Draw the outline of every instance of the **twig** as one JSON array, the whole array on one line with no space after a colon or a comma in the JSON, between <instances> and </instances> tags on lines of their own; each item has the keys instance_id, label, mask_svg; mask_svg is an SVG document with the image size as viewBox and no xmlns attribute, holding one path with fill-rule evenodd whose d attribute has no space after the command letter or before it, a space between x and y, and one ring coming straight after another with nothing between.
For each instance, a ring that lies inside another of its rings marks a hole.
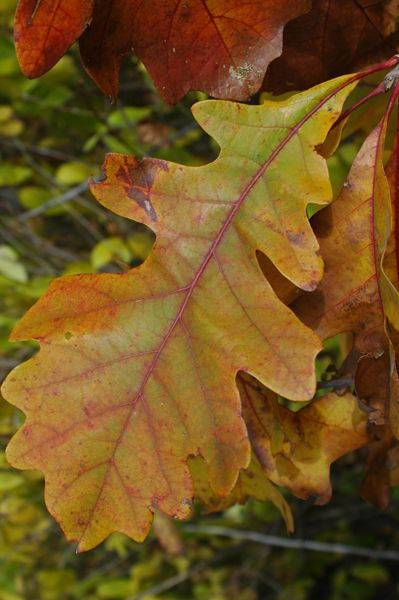
<instances>
[{"instance_id":1,"label":"twig","mask_svg":"<svg viewBox=\"0 0 399 600\"><path fill-rule=\"evenodd\" d=\"M240 540L257 542L266 545L294 549L339 554L358 556L376 559L399 561L399 552L391 550L382 550L352 546L335 543L327 543L309 540L291 538L291 539L245 530L234 530L219 526L200 526L187 524L182 526L183 530L191 533L222 536Z\"/></svg>"},{"instance_id":2,"label":"twig","mask_svg":"<svg viewBox=\"0 0 399 600\"><path fill-rule=\"evenodd\" d=\"M320 389L327 389L331 388L336 389L341 389L349 387L353 387L354 383L353 379L349 378L345 379L335 379L324 381L318 382L317 384L317 388Z\"/></svg>"},{"instance_id":3,"label":"twig","mask_svg":"<svg viewBox=\"0 0 399 600\"><path fill-rule=\"evenodd\" d=\"M88 187L88 181L83 182L60 195L50 199L41 205L23 213L17 217L17 220L22 221L26 220L30 218L35 217L43 213L48 209L62 204L75 199L83 192L87 191Z\"/></svg>"},{"instance_id":4,"label":"twig","mask_svg":"<svg viewBox=\"0 0 399 600\"><path fill-rule=\"evenodd\" d=\"M0 358L0 368L1 370L5 370L13 368L19 364L20 362L21 361L10 359L4 358Z\"/></svg>"},{"instance_id":5,"label":"twig","mask_svg":"<svg viewBox=\"0 0 399 600\"><path fill-rule=\"evenodd\" d=\"M71 154L52 148L44 148L22 142L18 137L17 143L8 141L10 139L5 138L0 140L0 144L5 147L17 147L21 152L21 150L25 153L31 153L61 161L63 162L68 161L75 160L75 157Z\"/></svg>"},{"instance_id":6,"label":"twig","mask_svg":"<svg viewBox=\"0 0 399 600\"><path fill-rule=\"evenodd\" d=\"M162 593L167 591L172 588L189 579L209 566L210 561L206 562L202 562L197 564L183 573L173 576L154 586L143 592L127 598L127 600L141 600L150 596L154 596Z\"/></svg>"}]
</instances>

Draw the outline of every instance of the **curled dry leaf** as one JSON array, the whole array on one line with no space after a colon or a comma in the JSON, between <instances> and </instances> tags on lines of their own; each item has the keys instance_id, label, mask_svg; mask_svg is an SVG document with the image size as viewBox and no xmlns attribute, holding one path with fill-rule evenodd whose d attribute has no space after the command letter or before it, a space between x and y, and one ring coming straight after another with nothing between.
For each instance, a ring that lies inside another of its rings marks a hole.
<instances>
[{"instance_id":1,"label":"curled dry leaf","mask_svg":"<svg viewBox=\"0 0 399 600\"><path fill-rule=\"evenodd\" d=\"M366 466L366 474L361 487L361 494L364 499L382 510L388 506L390 497L390 487L393 485L398 485L398 460L397 441L389 427L384 426L375 426L373 433L376 440L368 447ZM393 463L392 456L397 457ZM395 473L392 472L395 468Z\"/></svg>"},{"instance_id":2,"label":"curled dry leaf","mask_svg":"<svg viewBox=\"0 0 399 600\"><path fill-rule=\"evenodd\" d=\"M23 73L29 77L38 77L50 69L65 53L69 48L81 35L91 19L94 0L59 0L55 2L51 0L19 0L14 23L14 37L17 56Z\"/></svg>"},{"instance_id":3,"label":"curled dry leaf","mask_svg":"<svg viewBox=\"0 0 399 600\"><path fill-rule=\"evenodd\" d=\"M271 64L266 75L265 88L276 93L304 89L327 79L349 72L393 55L399 47L399 37L398 28L399 6L398 0L379 0L372 2L368 0L313 0L312 10L289 23L285 28L283 54Z\"/></svg>"},{"instance_id":4,"label":"curled dry leaf","mask_svg":"<svg viewBox=\"0 0 399 600\"><path fill-rule=\"evenodd\" d=\"M59 279L18 324L12 336L14 340L33 338L40 341L41 352L11 373L3 388L6 398L26 413L27 421L8 447L8 460L19 468L37 468L46 474L46 503L70 538L79 540L79 550L90 549L116 529L140 541L148 534L153 507L179 519L190 513L193 485L186 459L200 454L207 463L211 488L223 497L234 487L240 470L249 466L250 448L235 379L239 370L250 372L269 388L293 400L311 399L315 390L314 357L320 349L320 340L279 300L263 276L256 259L256 249L263 251L287 277L307 291L315 288L321 279L323 267L317 243L305 213L308 202L330 202L331 192L326 163L316 150L341 112L342 105L353 86L353 78L343 77L281 102L268 102L260 106L247 106L219 101L205 101L194 106L194 115L202 127L218 141L222 152L212 164L193 168L151 159L140 160L124 155L109 155L104 166L104 179L91 186L98 201L118 214L146 224L157 233L155 248L143 265L124 274L77 275Z\"/></svg>"},{"instance_id":5,"label":"curled dry leaf","mask_svg":"<svg viewBox=\"0 0 399 600\"><path fill-rule=\"evenodd\" d=\"M254 454L262 467L265 475L274 483L285 487L297 496L305 499L312 495L316 496L316 504L323 504L328 502L331 496L330 465L338 458L370 442L367 430L367 417L358 407L357 398L349 393L340 396L332 392L316 400L296 413L279 404L277 396L268 390L253 378L245 374L241 374L238 381L243 407L243 416L246 423Z\"/></svg>"}]
</instances>

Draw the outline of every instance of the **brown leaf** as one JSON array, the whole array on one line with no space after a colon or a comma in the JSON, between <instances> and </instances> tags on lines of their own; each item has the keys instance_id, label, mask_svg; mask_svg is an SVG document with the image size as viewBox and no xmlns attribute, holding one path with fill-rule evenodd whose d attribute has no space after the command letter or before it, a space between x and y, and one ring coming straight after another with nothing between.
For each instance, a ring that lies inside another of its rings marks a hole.
<instances>
[{"instance_id":1,"label":"brown leaf","mask_svg":"<svg viewBox=\"0 0 399 600\"><path fill-rule=\"evenodd\" d=\"M382 510L388 506L390 493L391 479L389 460L390 453L395 447L397 442L388 426L376 426L373 433L376 439L368 448L366 467L366 474L361 487L361 494L364 499ZM395 476L392 476L393 481Z\"/></svg>"},{"instance_id":2,"label":"brown leaf","mask_svg":"<svg viewBox=\"0 0 399 600\"><path fill-rule=\"evenodd\" d=\"M182 538L175 522L165 515L157 511L154 516L154 523L153 521L154 532L161 547L168 554L174 556L181 554L184 550L184 546Z\"/></svg>"},{"instance_id":3,"label":"brown leaf","mask_svg":"<svg viewBox=\"0 0 399 600\"><path fill-rule=\"evenodd\" d=\"M283 54L271 64L265 79L265 89L279 94L291 90L304 89L332 77L355 70L393 55L397 51L399 39L397 24L399 13L399 0L382 0L371 2L367 0L313 0L312 10L289 23L285 28Z\"/></svg>"},{"instance_id":4,"label":"brown leaf","mask_svg":"<svg viewBox=\"0 0 399 600\"><path fill-rule=\"evenodd\" d=\"M320 286L314 293L307 294L295 301L293 306L296 313L324 339L343 332L352 332L354 336L354 346L361 353L377 358L386 353L390 359L384 362L389 389L395 391L391 344L386 325L387 320L393 329L399 330L399 295L382 265L395 253L391 243L388 248L388 241L391 237L391 199L388 184L383 165L383 154L387 118L383 118L364 143L353 164L346 183L338 199L328 208L319 212L312 221L318 238L325 263L325 274Z\"/></svg>"},{"instance_id":5,"label":"brown leaf","mask_svg":"<svg viewBox=\"0 0 399 600\"><path fill-rule=\"evenodd\" d=\"M119 84L119 70L122 59L133 52L144 62L162 96L170 103L177 102L191 89L204 91L215 97L229 99L246 100L260 88L268 63L281 54L283 26L289 21L310 9L310 0L297 0L291 3L284 0L248 0L244 3L238 0L157 0L155 11L153 0L142 0L137 8L132 0L96 0L92 23L81 39L80 45L83 62L90 75L104 92L112 98L117 96Z\"/></svg>"}]
</instances>

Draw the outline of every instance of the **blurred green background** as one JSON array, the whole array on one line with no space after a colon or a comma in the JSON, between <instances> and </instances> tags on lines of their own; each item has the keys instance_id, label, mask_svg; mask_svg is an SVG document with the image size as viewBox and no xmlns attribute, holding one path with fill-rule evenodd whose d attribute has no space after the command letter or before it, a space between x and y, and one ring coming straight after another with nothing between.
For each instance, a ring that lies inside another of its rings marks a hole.
<instances>
[{"instance_id":1,"label":"blurred green background","mask_svg":"<svg viewBox=\"0 0 399 600\"><path fill-rule=\"evenodd\" d=\"M126 152L141 156L150 155L193 165L206 163L217 155L217 146L194 124L189 107L204 95L192 93L180 104L171 108L160 99L143 67L132 59L123 66L121 94L117 105L111 105L84 73L75 48L50 73L32 82L21 75L13 48L11 26L16 0L0 0L0 379L35 350L34 344L10 344L7 337L16 321L43 292L55 276L80 272L122 271L143 261L152 245L154 236L145 228L122 219L98 206L87 190L87 177L99 175L105 152ZM116 535L88 554L77 555L43 505L43 482L39 474L12 470L4 458L4 446L23 419L19 412L0 399L0 600L140 599L149 598L211 600L296 600L307 599L356 600L399 598L399 563L332 554L285 549L185 531L183 525L157 517L155 530L145 544L139 545L121 535ZM399 549L398 494L384 514L361 501L357 490L364 474L360 453L345 457L333 466L334 498L326 508L289 498L296 520L296 537L380 549ZM272 505L253 501L207 517L198 510L191 520L199 527L209 524L286 536L283 522ZM352 133L330 163L332 179L337 190L362 139ZM318 363L319 374L333 370L340 358L337 340L329 345ZM367 127L373 119L373 108L368 107ZM354 130L364 127L361 117Z\"/></svg>"}]
</instances>

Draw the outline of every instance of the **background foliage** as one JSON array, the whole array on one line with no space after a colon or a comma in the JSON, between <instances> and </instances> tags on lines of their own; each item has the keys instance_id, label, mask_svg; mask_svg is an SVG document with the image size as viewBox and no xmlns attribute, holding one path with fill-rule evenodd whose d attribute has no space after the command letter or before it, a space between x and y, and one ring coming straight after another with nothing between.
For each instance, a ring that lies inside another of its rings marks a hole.
<instances>
[{"instance_id":1,"label":"background foliage","mask_svg":"<svg viewBox=\"0 0 399 600\"><path fill-rule=\"evenodd\" d=\"M149 155L193 165L208 163L218 150L193 122L189 105L205 96L194 92L173 108L160 99L143 67L133 60L125 64L119 103L112 106L84 75L75 52L68 53L52 71L40 79L31 81L21 75L12 43L11 24L16 0L0 0L0 208L0 378L34 351L34 345L8 343L7 338L15 322L44 291L54 277L68 273L105 271L120 272L143 261L152 245L152 234L143 226L133 224L101 208L87 191L87 177L95 176L106 152L124 152L141 156ZM7 465L2 451L0 462L0 600L30 600L119 598L218 599L340 599L397 598L399 591L397 564L370 559L268 547L185 531L185 526L158 519L153 536L141 546L118 534L88 554L76 555L44 508L42 479L37 473L17 472ZM333 467L335 497L326 508L289 498L296 518L296 537L375 548L396 548L399 542L398 494L384 514L359 500L358 489L364 473L355 453L340 460ZM252 501L243 507L238 506L209 517L196 514L192 519L197 525L216 524L285 536L284 524L272 505ZM332 179L337 190L361 142L353 132L330 162ZM0 438L3 449L23 418L16 410L2 401L0 407ZM345 339L332 340L319 360L318 373L334 372L345 350ZM367 128L373 114L368 106Z\"/></svg>"}]
</instances>

